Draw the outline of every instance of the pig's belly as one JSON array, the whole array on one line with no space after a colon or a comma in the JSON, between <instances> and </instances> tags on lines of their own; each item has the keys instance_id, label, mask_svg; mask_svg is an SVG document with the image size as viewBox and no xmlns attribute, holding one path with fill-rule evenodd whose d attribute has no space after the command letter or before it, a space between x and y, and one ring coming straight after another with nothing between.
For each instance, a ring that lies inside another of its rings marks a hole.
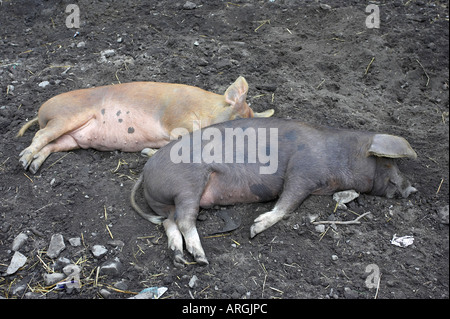
<instances>
[{"instance_id":1,"label":"pig's belly","mask_svg":"<svg viewBox=\"0 0 450 319\"><path fill-rule=\"evenodd\" d=\"M69 133L76 141L81 148L93 148L102 151L108 151L119 150L127 152L135 152L140 151L145 148L159 148L165 145L170 141L168 134L165 133L159 122L152 119L139 119L116 116L112 119L105 117L94 117L81 127Z\"/></svg>"},{"instance_id":2,"label":"pig's belly","mask_svg":"<svg viewBox=\"0 0 450 319\"><path fill-rule=\"evenodd\" d=\"M276 198L281 191L282 185L282 180L274 181L270 181L270 183L266 183L262 180L247 179L244 173L237 176L224 175L213 172L210 176L200 199L200 207L207 208L217 205L231 205L239 203L249 203L269 201Z\"/></svg>"}]
</instances>

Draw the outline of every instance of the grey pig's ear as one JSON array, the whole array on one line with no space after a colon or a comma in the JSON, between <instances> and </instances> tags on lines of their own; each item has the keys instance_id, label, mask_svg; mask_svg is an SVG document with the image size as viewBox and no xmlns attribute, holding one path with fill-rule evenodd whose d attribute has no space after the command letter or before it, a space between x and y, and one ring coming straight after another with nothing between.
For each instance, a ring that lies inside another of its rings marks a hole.
<instances>
[{"instance_id":1,"label":"grey pig's ear","mask_svg":"<svg viewBox=\"0 0 450 319\"><path fill-rule=\"evenodd\" d=\"M405 157L414 159L418 156L407 141L407 140L401 137L385 134L374 134L372 141L368 151L368 155L372 155L380 157L399 158Z\"/></svg>"}]
</instances>

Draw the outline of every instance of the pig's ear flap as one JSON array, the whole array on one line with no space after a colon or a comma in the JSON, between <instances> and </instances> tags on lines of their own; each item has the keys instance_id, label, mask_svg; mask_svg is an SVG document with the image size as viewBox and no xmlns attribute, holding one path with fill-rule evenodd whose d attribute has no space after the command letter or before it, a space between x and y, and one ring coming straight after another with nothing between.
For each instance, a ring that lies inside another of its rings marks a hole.
<instances>
[{"instance_id":1,"label":"pig's ear flap","mask_svg":"<svg viewBox=\"0 0 450 319\"><path fill-rule=\"evenodd\" d=\"M244 77L240 76L233 84L229 86L224 95L226 102L230 104L235 111L239 113L243 112L248 107L246 103L246 98L248 90L248 84Z\"/></svg>"},{"instance_id":2,"label":"pig's ear flap","mask_svg":"<svg viewBox=\"0 0 450 319\"><path fill-rule=\"evenodd\" d=\"M399 158L405 157L414 159L418 156L407 141L407 140L401 137L385 134L374 134L372 141L368 151L368 155L372 155L380 157Z\"/></svg>"}]
</instances>

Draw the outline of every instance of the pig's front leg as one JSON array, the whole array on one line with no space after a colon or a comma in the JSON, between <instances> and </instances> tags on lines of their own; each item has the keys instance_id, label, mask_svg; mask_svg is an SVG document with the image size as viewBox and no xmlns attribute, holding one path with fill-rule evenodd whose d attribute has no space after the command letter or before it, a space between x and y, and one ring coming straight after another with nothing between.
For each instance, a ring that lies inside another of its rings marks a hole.
<instances>
[{"instance_id":1,"label":"pig's front leg","mask_svg":"<svg viewBox=\"0 0 450 319\"><path fill-rule=\"evenodd\" d=\"M294 210L309 196L311 192L309 187L307 187L291 184L299 184L294 181L292 182L287 181L284 186L284 190L272 211L262 214L255 219L253 225L251 226L250 233L251 238L262 232L276 223L282 219L288 214L289 214Z\"/></svg>"}]
</instances>

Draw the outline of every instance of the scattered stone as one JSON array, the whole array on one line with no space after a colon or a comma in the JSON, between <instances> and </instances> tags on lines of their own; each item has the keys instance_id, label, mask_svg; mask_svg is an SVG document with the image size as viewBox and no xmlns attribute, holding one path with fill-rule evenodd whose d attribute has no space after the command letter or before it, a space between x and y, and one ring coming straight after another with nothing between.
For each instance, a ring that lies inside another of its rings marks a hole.
<instances>
[{"instance_id":1,"label":"scattered stone","mask_svg":"<svg viewBox=\"0 0 450 319\"><path fill-rule=\"evenodd\" d=\"M100 62L104 63L109 61L106 59L109 58L115 55L116 53L117 52L113 49L107 49L100 52Z\"/></svg>"},{"instance_id":2,"label":"scattered stone","mask_svg":"<svg viewBox=\"0 0 450 319\"><path fill-rule=\"evenodd\" d=\"M63 257L59 257L53 265L52 264L53 270L61 270L68 265L72 263L71 262L68 258Z\"/></svg>"},{"instance_id":3,"label":"scattered stone","mask_svg":"<svg viewBox=\"0 0 450 319\"><path fill-rule=\"evenodd\" d=\"M188 10L192 10L196 8L198 6L194 3L189 1L185 1L187 2L183 5L183 9Z\"/></svg>"},{"instance_id":4,"label":"scattered stone","mask_svg":"<svg viewBox=\"0 0 450 319\"><path fill-rule=\"evenodd\" d=\"M114 49L106 49L108 50L101 51L101 56L106 57L104 58L108 58L114 56L116 53Z\"/></svg>"},{"instance_id":5,"label":"scattered stone","mask_svg":"<svg viewBox=\"0 0 450 319\"><path fill-rule=\"evenodd\" d=\"M338 207L342 209L346 209L347 208L345 204L350 202L359 197L359 195L356 191L352 190L346 190L348 191L344 191L338 192L333 194L333 200L334 200L338 203Z\"/></svg>"},{"instance_id":6,"label":"scattered stone","mask_svg":"<svg viewBox=\"0 0 450 319\"><path fill-rule=\"evenodd\" d=\"M42 294L38 293L31 292L27 292L26 294L25 292L24 298L27 299L43 299L45 298Z\"/></svg>"},{"instance_id":7,"label":"scattered stone","mask_svg":"<svg viewBox=\"0 0 450 319\"><path fill-rule=\"evenodd\" d=\"M331 258L333 261L337 261L338 260L338 256L336 255L332 255Z\"/></svg>"},{"instance_id":8,"label":"scattered stone","mask_svg":"<svg viewBox=\"0 0 450 319\"><path fill-rule=\"evenodd\" d=\"M71 246L76 247L81 246L81 238L79 237L73 237L75 238L71 238L68 240Z\"/></svg>"},{"instance_id":9,"label":"scattered stone","mask_svg":"<svg viewBox=\"0 0 450 319\"><path fill-rule=\"evenodd\" d=\"M48 257L53 259L58 257L60 253L64 250L66 246L65 247L63 236L60 234L54 234L51 239L49 247L47 250L47 255Z\"/></svg>"},{"instance_id":10,"label":"scattered stone","mask_svg":"<svg viewBox=\"0 0 450 319\"><path fill-rule=\"evenodd\" d=\"M91 251L94 256L94 257L99 258L103 257L108 251L105 246L101 245L94 245L91 250Z\"/></svg>"},{"instance_id":11,"label":"scattered stone","mask_svg":"<svg viewBox=\"0 0 450 319\"><path fill-rule=\"evenodd\" d=\"M126 280L123 279L119 281L114 284L114 287L120 290L126 291L127 289L128 291L128 285Z\"/></svg>"},{"instance_id":12,"label":"scattered stone","mask_svg":"<svg viewBox=\"0 0 450 319\"><path fill-rule=\"evenodd\" d=\"M44 282L46 286L50 286L55 284L61 281L66 278L66 275L62 273L53 273L49 274L44 274Z\"/></svg>"},{"instance_id":13,"label":"scattered stone","mask_svg":"<svg viewBox=\"0 0 450 319\"><path fill-rule=\"evenodd\" d=\"M20 233L14 240L12 244L11 248L13 251L17 251L21 248L28 238L28 236L24 233Z\"/></svg>"},{"instance_id":14,"label":"scattered stone","mask_svg":"<svg viewBox=\"0 0 450 319\"><path fill-rule=\"evenodd\" d=\"M324 10L330 10L331 8L331 6L327 4L320 3L320 8Z\"/></svg>"},{"instance_id":15,"label":"scattered stone","mask_svg":"<svg viewBox=\"0 0 450 319\"><path fill-rule=\"evenodd\" d=\"M151 288L146 288L144 289L138 294L132 297L128 298L129 299L158 299L169 289L165 287L149 287Z\"/></svg>"},{"instance_id":16,"label":"scattered stone","mask_svg":"<svg viewBox=\"0 0 450 319\"><path fill-rule=\"evenodd\" d=\"M325 225L321 224L315 226L315 231L321 233L323 233L324 232L326 228Z\"/></svg>"},{"instance_id":17,"label":"scattered stone","mask_svg":"<svg viewBox=\"0 0 450 319\"><path fill-rule=\"evenodd\" d=\"M44 88L50 84L50 82L48 81L43 81L39 83L38 86Z\"/></svg>"},{"instance_id":18,"label":"scattered stone","mask_svg":"<svg viewBox=\"0 0 450 319\"><path fill-rule=\"evenodd\" d=\"M193 275L188 284L188 285L190 288L194 288L196 286L198 279L199 278L195 275Z\"/></svg>"},{"instance_id":19,"label":"scattered stone","mask_svg":"<svg viewBox=\"0 0 450 319\"><path fill-rule=\"evenodd\" d=\"M6 274L9 275L13 274L20 268L24 266L28 258L19 252L17 250L14 254L10 264L7 269Z\"/></svg>"},{"instance_id":20,"label":"scattered stone","mask_svg":"<svg viewBox=\"0 0 450 319\"><path fill-rule=\"evenodd\" d=\"M83 41L82 41L78 43L77 46L79 48L84 48L86 45L87 44Z\"/></svg>"},{"instance_id":21,"label":"scattered stone","mask_svg":"<svg viewBox=\"0 0 450 319\"><path fill-rule=\"evenodd\" d=\"M449 225L449 205L446 205L439 210L438 214L439 220L441 223Z\"/></svg>"},{"instance_id":22,"label":"scattered stone","mask_svg":"<svg viewBox=\"0 0 450 319\"><path fill-rule=\"evenodd\" d=\"M114 277L114 276L118 276L121 272L123 267L121 262L117 256L113 260L109 260L105 262L104 262L100 268L100 274L102 274Z\"/></svg>"},{"instance_id":23,"label":"scattered stone","mask_svg":"<svg viewBox=\"0 0 450 319\"><path fill-rule=\"evenodd\" d=\"M308 214L308 219L310 223L312 223L318 219L319 215L317 214Z\"/></svg>"},{"instance_id":24,"label":"scattered stone","mask_svg":"<svg viewBox=\"0 0 450 319\"><path fill-rule=\"evenodd\" d=\"M122 250L122 249L125 245L125 243L123 241L119 240L109 240L107 243L107 244L112 246L117 249Z\"/></svg>"},{"instance_id":25,"label":"scattered stone","mask_svg":"<svg viewBox=\"0 0 450 319\"><path fill-rule=\"evenodd\" d=\"M358 292L348 287L344 287L344 295L346 299L358 299Z\"/></svg>"},{"instance_id":26,"label":"scattered stone","mask_svg":"<svg viewBox=\"0 0 450 319\"><path fill-rule=\"evenodd\" d=\"M107 299L111 296L111 292L109 290L105 289L101 289L99 292L102 297L106 299Z\"/></svg>"}]
</instances>

